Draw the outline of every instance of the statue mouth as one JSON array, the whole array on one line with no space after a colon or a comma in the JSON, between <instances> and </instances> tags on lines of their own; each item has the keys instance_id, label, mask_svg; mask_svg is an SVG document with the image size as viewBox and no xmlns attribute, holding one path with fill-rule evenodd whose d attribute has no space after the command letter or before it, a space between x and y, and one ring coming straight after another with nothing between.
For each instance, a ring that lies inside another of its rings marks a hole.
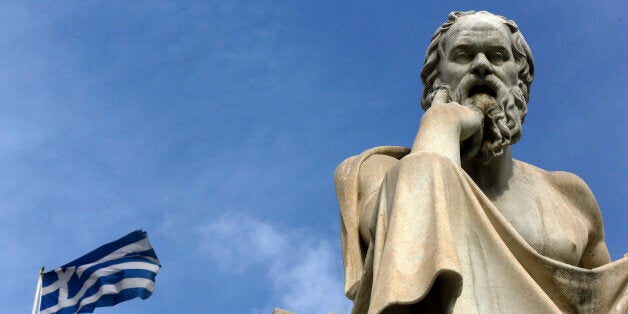
<instances>
[{"instance_id":1,"label":"statue mouth","mask_svg":"<svg viewBox=\"0 0 628 314\"><path fill-rule=\"evenodd\" d=\"M479 82L470 88L468 92L468 98L471 98L476 95L483 94L490 96L495 99L497 94L496 90L484 82Z\"/></svg>"}]
</instances>

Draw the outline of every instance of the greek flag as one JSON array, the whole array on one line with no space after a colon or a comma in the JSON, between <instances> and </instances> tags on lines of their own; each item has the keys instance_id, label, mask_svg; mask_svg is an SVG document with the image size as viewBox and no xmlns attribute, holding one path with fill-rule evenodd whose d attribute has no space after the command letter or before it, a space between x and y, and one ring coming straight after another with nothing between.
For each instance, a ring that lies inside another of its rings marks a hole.
<instances>
[{"instance_id":1,"label":"greek flag","mask_svg":"<svg viewBox=\"0 0 628 314\"><path fill-rule=\"evenodd\" d=\"M112 306L118 303L138 297L145 299L151 295L154 289L155 277L161 266L154 251L151 246L145 231L137 230L113 242L106 244L91 252L57 269L43 274L42 279L40 313L44 314L53 313L63 314L68 313L92 313L96 307Z\"/></svg>"}]
</instances>

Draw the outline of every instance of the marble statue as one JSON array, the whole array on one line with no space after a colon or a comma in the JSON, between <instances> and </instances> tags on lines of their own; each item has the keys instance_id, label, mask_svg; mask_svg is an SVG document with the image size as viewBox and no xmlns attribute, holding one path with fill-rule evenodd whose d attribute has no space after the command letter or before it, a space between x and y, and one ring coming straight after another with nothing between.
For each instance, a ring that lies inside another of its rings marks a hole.
<instances>
[{"instance_id":1,"label":"marble statue","mask_svg":"<svg viewBox=\"0 0 628 314\"><path fill-rule=\"evenodd\" d=\"M424 86L421 104L425 110L412 149L397 146L377 147L345 160L335 171L335 180L341 215L341 233L345 279L345 294L354 301L353 313L495 313L510 312L533 313L580 312L589 313L628 313L628 256L612 263L605 244L601 214L592 192L578 176L565 172L549 172L512 158L510 146L520 139L534 72L534 62L528 45L514 22L487 12L451 12L448 20L433 34L420 75Z\"/></svg>"}]
</instances>

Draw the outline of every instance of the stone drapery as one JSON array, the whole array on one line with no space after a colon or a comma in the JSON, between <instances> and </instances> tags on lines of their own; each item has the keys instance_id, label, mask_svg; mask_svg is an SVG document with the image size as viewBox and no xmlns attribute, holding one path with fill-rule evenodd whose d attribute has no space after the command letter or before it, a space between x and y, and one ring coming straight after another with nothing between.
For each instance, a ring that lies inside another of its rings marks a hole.
<instances>
[{"instance_id":1,"label":"stone drapery","mask_svg":"<svg viewBox=\"0 0 628 314\"><path fill-rule=\"evenodd\" d=\"M415 304L427 311L438 311L448 308L455 313L494 313L507 312L542 313L566 312L603 313L628 313L628 257L591 270L572 266L540 255L521 237L477 186L464 170L445 157L430 153L410 154L408 148L387 146L375 148L348 159L339 166L335 174L336 187L341 210L341 234L345 275L345 294L354 301L353 313L380 313L397 304ZM399 159L398 164L388 171L381 185L370 243L359 243L358 175L361 164L373 154L383 154Z\"/></svg>"}]
</instances>

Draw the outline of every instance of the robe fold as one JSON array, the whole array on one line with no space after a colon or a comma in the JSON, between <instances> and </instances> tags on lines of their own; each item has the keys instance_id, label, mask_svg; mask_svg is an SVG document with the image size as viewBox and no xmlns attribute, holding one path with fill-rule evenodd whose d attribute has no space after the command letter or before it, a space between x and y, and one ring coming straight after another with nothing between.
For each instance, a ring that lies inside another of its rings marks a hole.
<instances>
[{"instance_id":1,"label":"robe fold","mask_svg":"<svg viewBox=\"0 0 628 314\"><path fill-rule=\"evenodd\" d=\"M387 146L375 148L348 159L339 166L335 174L336 188L341 210L341 235L345 276L345 293L354 303L353 313L382 313L400 304L415 304L426 311L439 308L458 313L572 313L628 313L628 257L591 270L573 266L540 255L523 239L461 167L444 157L428 153L410 154L408 148ZM361 242L359 232L360 218L358 176L360 167L365 160L375 154L383 154L400 160L386 174L382 182L372 223L370 244Z\"/></svg>"}]
</instances>

